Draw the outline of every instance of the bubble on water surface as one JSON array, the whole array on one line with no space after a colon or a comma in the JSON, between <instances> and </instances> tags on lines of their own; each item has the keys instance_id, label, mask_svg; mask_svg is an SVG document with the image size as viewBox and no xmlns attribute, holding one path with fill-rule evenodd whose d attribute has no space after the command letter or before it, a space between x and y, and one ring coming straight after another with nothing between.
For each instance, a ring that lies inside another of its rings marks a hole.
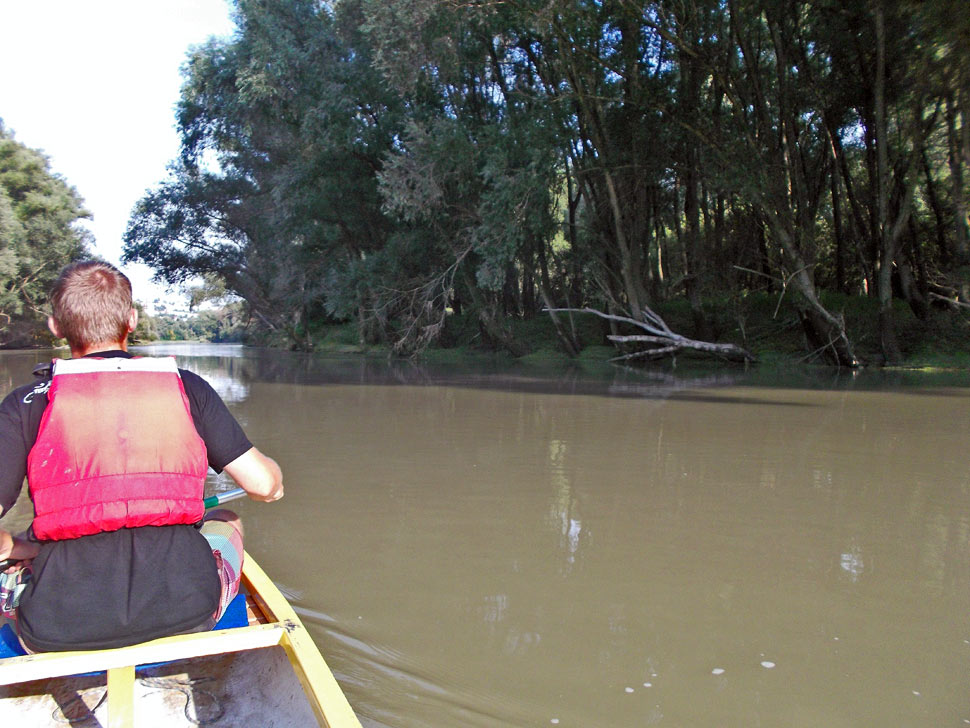
<instances>
[{"instance_id":1,"label":"bubble on water surface","mask_svg":"<svg viewBox=\"0 0 970 728\"><path fill-rule=\"evenodd\" d=\"M712 674L715 675L720 675L724 674L725 670L722 668L717 667L712 670Z\"/></svg>"},{"instance_id":2,"label":"bubble on water surface","mask_svg":"<svg viewBox=\"0 0 970 728\"><path fill-rule=\"evenodd\" d=\"M626 693L632 693L634 692L634 688L632 687L626 687L625 690Z\"/></svg>"},{"instance_id":3,"label":"bubble on water surface","mask_svg":"<svg viewBox=\"0 0 970 728\"><path fill-rule=\"evenodd\" d=\"M776 665L774 662L766 660L765 660L760 663L762 667L763 667L767 669L771 669L775 667Z\"/></svg>"},{"instance_id":4,"label":"bubble on water surface","mask_svg":"<svg viewBox=\"0 0 970 728\"><path fill-rule=\"evenodd\" d=\"M555 725L560 723L558 718L552 718L550 721L550 723Z\"/></svg>"},{"instance_id":5,"label":"bubble on water surface","mask_svg":"<svg viewBox=\"0 0 970 728\"><path fill-rule=\"evenodd\" d=\"M648 688L652 687L652 683L648 682L646 682L642 685L647 688Z\"/></svg>"}]
</instances>

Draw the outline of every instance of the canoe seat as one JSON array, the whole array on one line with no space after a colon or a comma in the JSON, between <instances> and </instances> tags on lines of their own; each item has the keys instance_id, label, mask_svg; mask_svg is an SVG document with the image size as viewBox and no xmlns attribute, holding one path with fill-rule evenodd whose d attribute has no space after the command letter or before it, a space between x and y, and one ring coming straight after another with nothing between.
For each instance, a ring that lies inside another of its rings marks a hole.
<instances>
[{"instance_id":1,"label":"canoe seat","mask_svg":"<svg viewBox=\"0 0 970 728\"><path fill-rule=\"evenodd\" d=\"M212 631L237 627L246 627L249 622L245 594L240 592L229 604L225 612ZM3 625L0 629L0 659L23 656L27 654L23 648L16 634L9 623ZM153 663L142 667L155 667L166 663Z\"/></svg>"}]
</instances>

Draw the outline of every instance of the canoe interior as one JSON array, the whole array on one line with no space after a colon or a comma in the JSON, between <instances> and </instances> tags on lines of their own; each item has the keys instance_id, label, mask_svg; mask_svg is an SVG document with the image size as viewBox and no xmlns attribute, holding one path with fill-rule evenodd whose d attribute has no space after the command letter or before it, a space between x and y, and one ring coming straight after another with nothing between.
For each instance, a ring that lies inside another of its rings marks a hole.
<instances>
[{"instance_id":1,"label":"canoe interior","mask_svg":"<svg viewBox=\"0 0 970 728\"><path fill-rule=\"evenodd\" d=\"M134 725L148 727L209 725L214 726L316 726L317 721L283 648L276 646L177 661L163 666L138 670L135 682ZM107 702L97 705L106 690L106 675L46 679L0 687L0 725L24 728L71 725L80 726L108 726ZM264 624L269 621L253 598L247 594L247 608L250 624Z\"/></svg>"}]
</instances>

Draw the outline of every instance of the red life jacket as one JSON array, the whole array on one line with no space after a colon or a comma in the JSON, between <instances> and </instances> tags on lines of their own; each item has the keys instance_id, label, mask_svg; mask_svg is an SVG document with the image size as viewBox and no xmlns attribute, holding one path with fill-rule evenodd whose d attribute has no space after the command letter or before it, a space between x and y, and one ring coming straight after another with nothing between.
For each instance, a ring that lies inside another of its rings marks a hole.
<instances>
[{"instance_id":1,"label":"red life jacket","mask_svg":"<svg viewBox=\"0 0 970 728\"><path fill-rule=\"evenodd\" d=\"M36 513L32 528L38 539L60 540L132 527L198 523L204 515L203 492L208 465L205 445L194 426L187 398L173 357L165 358L84 358L55 361L47 406L41 421L37 439L28 456L28 484Z\"/></svg>"}]
</instances>

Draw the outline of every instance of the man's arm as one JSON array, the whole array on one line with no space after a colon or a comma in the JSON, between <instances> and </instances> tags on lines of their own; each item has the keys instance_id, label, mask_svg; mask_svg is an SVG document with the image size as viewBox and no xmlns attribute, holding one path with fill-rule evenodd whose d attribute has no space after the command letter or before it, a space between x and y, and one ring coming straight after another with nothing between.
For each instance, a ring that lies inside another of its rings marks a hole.
<instances>
[{"instance_id":1,"label":"man's arm","mask_svg":"<svg viewBox=\"0 0 970 728\"><path fill-rule=\"evenodd\" d=\"M20 387L7 395L0 404L0 462L4 463L0 471L0 514L6 515L15 504L21 491L27 471L26 463L30 447L33 443L40 417L46 404L46 394L43 398L43 406L39 406L36 402L25 403L21 400L31 391L29 387ZM36 413L30 410L34 407L38 407Z\"/></svg>"},{"instance_id":2,"label":"man's arm","mask_svg":"<svg viewBox=\"0 0 970 728\"><path fill-rule=\"evenodd\" d=\"M10 392L0 404L0 460L5 464L0 470L0 514L6 515L17 501L26 475L26 462L29 449L26 439L35 437L41 414L46 404L46 388L26 386ZM40 543L26 539L24 532L16 535L0 527L0 561L28 561L39 553ZM29 412L31 407L39 407L36 413ZM43 397L43 406L39 405L39 397Z\"/></svg>"},{"instance_id":3,"label":"man's arm","mask_svg":"<svg viewBox=\"0 0 970 728\"><path fill-rule=\"evenodd\" d=\"M229 474L238 485L246 491L253 500L268 502L279 500L284 494L281 469L275 461L262 453L257 448L253 447L225 466L224 471Z\"/></svg>"}]
</instances>

